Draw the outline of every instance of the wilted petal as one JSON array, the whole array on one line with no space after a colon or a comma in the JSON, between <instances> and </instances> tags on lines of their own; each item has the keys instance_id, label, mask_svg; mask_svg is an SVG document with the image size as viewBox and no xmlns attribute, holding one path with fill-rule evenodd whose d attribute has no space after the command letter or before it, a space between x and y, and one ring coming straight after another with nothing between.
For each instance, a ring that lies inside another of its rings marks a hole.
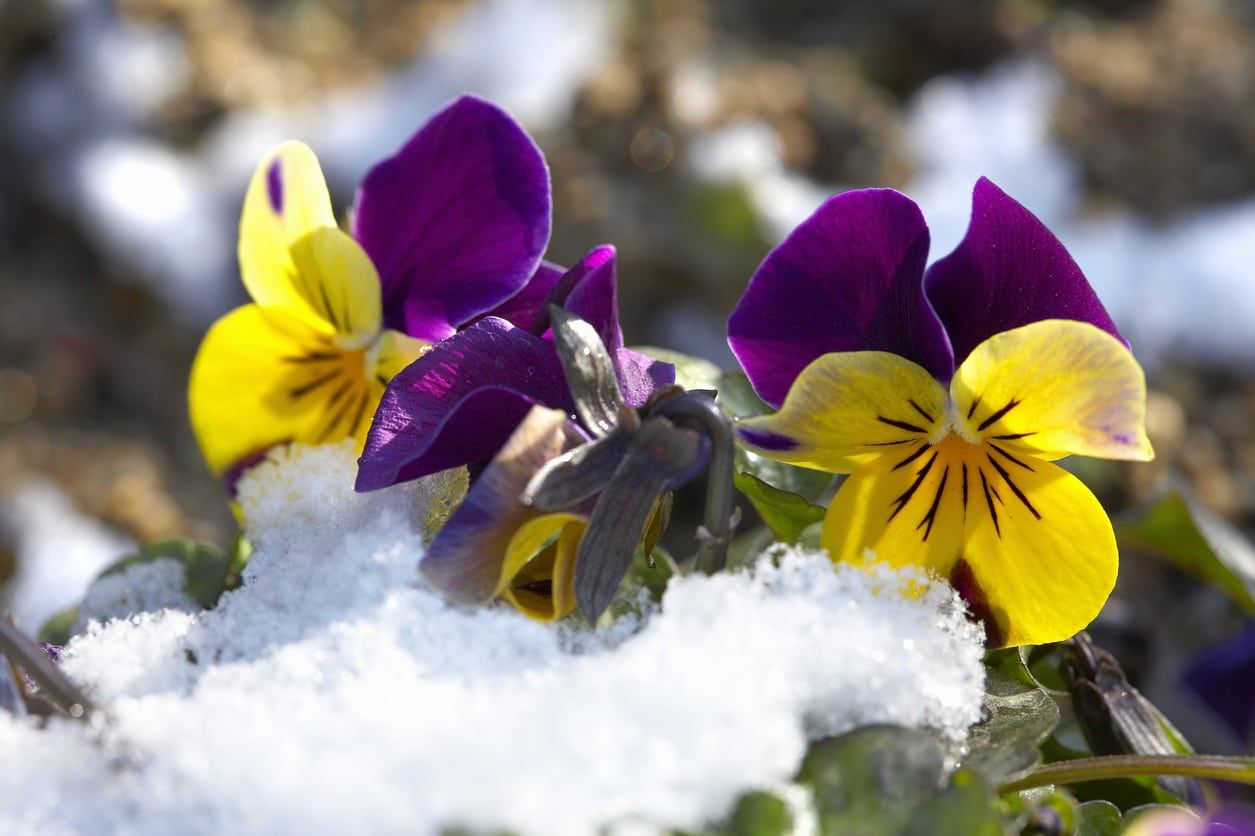
<instances>
[{"instance_id":1,"label":"wilted petal","mask_svg":"<svg viewBox=\"0 0 1255 836\"><path fill-rule=\"evenodd\" d=\"M515 566L507 572L507 550L520 527L540 514L521 502L520 497L533 474L548 460L562 453L571 440L564 428L567 419L563 411L534 407L527 413L496 456L475 482L464 500L430 544L420 564L420 569L429 582L453 602L468 604L486 603L500 594L506 583L522 566Z\"/></svg>"},{"instance_id":2,"label":"wilted petal","mask_svg":"<svg viewBox=\"0 0 1255 836\"><path fill-rule=\"evenodd\" d=\"M953 366L947 339L940 322L924 297L922 281L930 238L922 215L914 202L892 189L869 189L843 193L829 199L763 260L728 322L729 344L760 397L778 408L797 375L811 362L825 353L870 350L892 352L916 363L940 379L948 379Z\"/></svg>"},{"instance_id":3,"label":"wilted petal","mask_svg":"<svg viewBox=\"0 0 1255 836\"><path fill-rule=\"evenodd\" d=\"M383 286L385 325L432 342L449 337L458 326L504 302L522 287L536 270L549 239L551 223L551 199L547 166L539 149L518 124L500 108L474 96L462 96L430 119L395 156L378 164L367 175L359 191L353 216L353 231L378 268Z\"/></svg>"},{"instance_id":4,"label":"wilted petal","mask_svg":"<svg viewBox=\"0 0 1255 836\"><path fill-rule=\"evenodd\" d=\"M359 465L357 489L365 492L446 469L491 458L533 405L539 404L571 413L573 406L553 344L497 318L487 318L439 343L394 378L386 390L374 418Z\"/></svg>"},{"instance_id":5,"label":"wilted petal","mask_svg":"<svg viewBox=\"0 0 1255 836\"><path fill-rule=\"evenodd\" d=\"M541 515L523 524L511 539L506 551L505 574L507 579L500 596L529 618L547 622L565 617L575 609L574 574L579 545L586 530L586 518L574 513L554 513Z\"/></svg>"},{"instance_id":6,"label":"wilted petal","mask_svg":"<svg viewBox=\"0 0 1255 836\"><path fill-rule=\"evenodd\" d=\"M645 534L655 507L673 476L688 470L700 454L701 446L698 433L676 427L663 418L654 418L646 421L632 437L628 450L613 478L599 496L580 547L575 572L575 593L581 609L590 620L595 621L610 603L630 565L636 549Z\"/></svg>"},{"instance_id":7,"label":"wilted petal","mask_svg":"<svg viewBox=\"0 0 1255 836\"><path fill-rule=\"evenodd\" d=\"M570 507L591 497L600 491L613 476L623 456L631 444L631 434L624 428L581 445L563 455L551 460L534 475L523 495L523 501L541 511Z\"/></svg>"},{"instance_id":8,"label":"wilted petal","mask_svg":"<svg viewBox=\"0 0 1255 836\"><path fill-rule=\"evenodd\" d=\"M550 306L556 351L562 363L577 413L583 425L595 436L605 436L619 426L625 416L624 402L618 386L615 364L591 324L555 306Z\"/></svg>"},{"instance_id":9,"label":"wilted petal","mask_svg":"<svg viewBox=\"0 0 1255 836\"><path fill-rule=\"evenodd\" d=\"M974 187L972 216L967 233L957 248L930 268L925 283L927 295L949 333L956 362L961 363L976 346L994 334L1044 319L1069 319L1087 322L1119 338L1117 329L1082 272L1057 238L1030 212L987 179L981 178Z\"/></svg>"}]
</instances>

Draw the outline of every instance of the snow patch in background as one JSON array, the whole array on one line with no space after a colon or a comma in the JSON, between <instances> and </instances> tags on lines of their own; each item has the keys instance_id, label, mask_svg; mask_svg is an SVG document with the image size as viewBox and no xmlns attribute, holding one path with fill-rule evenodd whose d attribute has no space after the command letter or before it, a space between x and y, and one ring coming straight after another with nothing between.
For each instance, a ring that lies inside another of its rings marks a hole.
<instances>
[{"instance_id":1,"label":"snow patch in background","mask_svg":"<svg viewBox=\"0 0 1255 836\"><path fill-rule=\"evenodd\" d=\"M366 496L353 493L354 455L350 446L291 449L245 476L240 494L255 546L244 587L225 596L217 609L196 616L169 610L96 626L68 646L64 666L113 718L101 741L68 720L39 731L33 723L0 715L0 832L434 832L453 824L539 834L585 834L607 822L692 828L723 815L739 792L785 782L799 764L808 739L878 722L934 727L957 742L980 716L982 640L945 584L933 584L919 600L892 592L907 576L834 567L823 555L786 549L749 572L678 580L640 628L593 632L537 624L503 607L470 610L452 607L418 581L425 521L454 502L465 484L455 472Z\"/></svg>"},{"instance_id":2,"label":"snow patch in background","mask_svg":"<svg viewBox=\"0 0 1255 836\"><path fill-rule=\"evenodd\" d=\"M0 498L0 522L12 537L15 547L17 572L0 595L0 612L11 610L21 627L30 634L34 635L48 618L79 603L92 580L104 567L136 549L134 543L78 510L67 496L51 482L41 479L28 479L11 496Z\"/></svg>"},{"instance_id":3,"label":"snow patch in background","mask_svg":"<svg viewBox=\"0 0 1255 836\"><path fill-rule=\"evenodd\" d=\"M232 113L192 151L175 150L151 136L151 114L185 83L192 70L182 44L168 31L122 19L109 0L72 0L56 7L63 19L52 59L28 70L0 106L23 165L29 166L45 199L77 221L112 263L133 272L190 325L205 326L243 296L235 266L236 232L244 190L256 164L277 142L299 137L316 150L340 208L369 166L393 153L435 110L462 92L476 92L499 103L534 130L565 119L578 88L599 65L619 19L620 4L611 0L486 0L475 5L430 38L435 46L392 77L290 108Z\"/></svg>"},{"instance_id":4,"label":"snow patch in background","mask_svg":"<svg viewBox=\"0 0 1255 836\"><path fill-rule=\"evenodd\" d=\"M1064 243L1145 365L1152 365L1173 353L1249 369L1255 357L1255 225L1255 199L1197 211L1177 222L1156 225L1127 212L1085 215L1085 197L1076 163L1050 138L1049 119L1059 82L1051 69L1033 62L1014 62L979 77L945 77L926 84L908 109L908 129L921 169L907 193L920 202L932 232L932 259L940 258L958 244L968 224L972 186L981 175L987 176L1041 219Z\"/></svg>"}]
</instances>

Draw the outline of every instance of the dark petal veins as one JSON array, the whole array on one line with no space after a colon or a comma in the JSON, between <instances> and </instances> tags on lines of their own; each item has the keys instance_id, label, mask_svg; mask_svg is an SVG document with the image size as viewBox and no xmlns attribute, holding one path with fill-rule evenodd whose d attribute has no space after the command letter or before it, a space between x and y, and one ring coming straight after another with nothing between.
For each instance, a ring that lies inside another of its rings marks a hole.
<instances>
[{"instance_id":1,"label":"dark petal veins","mask_svg":"<svg viewBox=\"0 0 1255 836\"><path fill-rule=\"evenodd\" d=\"M551 200L548 170L540 150L517 123L501 109L475 96L462 96L432 117L394 156L376 165L367 175L358 192L352 222L354 234L375 263L382 281L385 325L431 343L449 337L457 327L511 298L536 271L550 236Z\"/></svg>"},{"instance_id":2,"label":"dark petal veins","mask_svg":"<svg viewBox=\"0 0 1255 836\"><path fill-rule=\"evenodd\" d=\"M892 352L918 363L940 379L949 379L953 366L947 336L923 293L922 281L930 238L922 215L914 202L892 189L869 189L846 192L829 199L769 254L757 270L728 322L729 344L760 397L778 409L792 383L804 367L823 354L836 351L878 350Z\"/></svg>"},{"instance_id":3,"label":"dark petal veins","mask_svg":"<svg viewBox=\"0 0 1255 836\"><path fill-rule=\"evenodd\" d=\"M1032 213L983 177L974 188L972 216L966 236L954 251L929 268L925 283L927 295L950 336L956 363L961 363L979 343L997 333L1044 319L1059 318L1088 322L1120 338L1116 327L1076 263L1055 236Z\"/></svg>"}]
</instances>

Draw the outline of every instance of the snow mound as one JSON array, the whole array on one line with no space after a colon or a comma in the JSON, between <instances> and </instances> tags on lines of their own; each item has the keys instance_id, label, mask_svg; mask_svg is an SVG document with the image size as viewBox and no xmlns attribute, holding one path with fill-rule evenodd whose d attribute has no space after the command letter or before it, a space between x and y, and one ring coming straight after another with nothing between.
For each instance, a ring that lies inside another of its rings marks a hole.
<instances>
[{"instance_id":1,"label":"snow mound","mask_svg":"<svg viewBox=\"0 0 1255 836\"><path fill-rule=\"evenodd\" d=\"M725 814L739 792L777 785L796 771L808 740L877 721L935 728L957 741L980 716L982 642L947 586L932 583L917 600L891 591L916 577L833 567L823 555L779 548L748 572L676 580L643 623L597 632L534 623L503 607L457 609L423 586L415 569L428 527L464 488L464 474L446 474L367 496L352 493L353 452L346 447L289 449L247 475L239 492L255 548L243 588L224 596L217 609L196 615L168 610L95 625L66 648L65 668L110 716L102 731L61 720L40 731L31 721L0 718L0 833L437 832L448 825L562 836L616 828L694 827Z\"/></svg>"},{"instance_id":2,"label":"snow mound","mask_svg":"<svg viewBox=\"0 0 1255 836\"><path fill-rule=\"evenodd\" d=\"M184 590L186 576L184 564L177 560L165 558L131 564L115 572L109 572L99 577L89 586L79 610L74 632L81 632L92 621L102 622L118 618L125 618L137 612L154 612L164 609L195 612L201 608Z\"/></svg>"}]
</instances>

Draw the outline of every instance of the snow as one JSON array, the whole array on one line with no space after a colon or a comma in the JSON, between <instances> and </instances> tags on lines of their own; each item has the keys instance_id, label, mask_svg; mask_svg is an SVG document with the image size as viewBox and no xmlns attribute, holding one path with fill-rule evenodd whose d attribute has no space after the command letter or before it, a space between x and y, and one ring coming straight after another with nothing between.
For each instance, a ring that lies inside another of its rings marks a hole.
<instances>
[{"instance_id":1,"label":"snow","mask_svg":"<svg viewBox=\"0 0 1255 836\"><path fill-rule=\"evenodd\" d=\"M1249 369L1255 354L1255 287L1250 266L1255 260L1255 198L1196 211L1175 222L1156 224L1127 212L1088 213L1077 164L1050 137L1049 118L1059 82L1051 69L1030 61L1015 61L977 77L945 77L926 84L908 109L908 130L920 163L920 173L906 191L922 205L932 233L933 258L941 257L959 242L967 226L972 186L981 175L987 176L1037 215L1057 235L1077 261L1143 364L1153 366L1173 353Z\"/></svg>"},{"instance_id":2,"label":"snow","mask_svg":"<svg viewBox=\"0 0 1255 836\"><path fill-rule=\"evenodd\" d=\"M109 564L135 550L133 542L79 511L65 494L51 482L41 479L28 479L8 498L0 498L0 522L12 536L15 547L17 573L0 594L0 612L11 611L20 625L29 633L35 633L49 617L78 603L96 574Z\"/></svg>"},{"instance_id":3,"label":"snow","mask_svg":"<svg viewBox=\"0 0 1255 836\"><path fill-rule=\"evenodd\" d=\"M490 0L475 4L431 38L434 47L393 76L281 108L232 112L193 149L174 149L154 136L153 114L191 75L190 59L172 32L121 18L109 0L70 0L57 6L59 38L50 60L37 64L15 80L0 109L22 162L46 201L76 220L124 277L146 282L186 323L203 327L241 297L234 260L236 227L244 189L256 163L277 142L299 137L317 151L340 210L369 166L391 154L438 108L462 92L477 92L503 105L532 129L553 125L567 116L577 90L598 67L618 20L620 3L577 0Z\"/></svg>"},{"instance_id":4,"label":"snow","mask_svg":"<svg viewBox=\"0 0 1255 836\"><path fill-rule=\"evenodd\" d=\"M160 558L136 563L98 578L87 588L73 631L82 632L91 621L103 622L116 618L125 618L134 613L170 609L191 613L201 608L184 590L186 579L184 563L175 559Z\"/></svg>"},{"instance_id":5,"label":"snow","mask_svg":"<svg viewBox=\"0 0 1255 836\"><path fill-rule=\"evenodd\" d=\"M215 610L197 614L165 610L95 625L68 646L63 667L110 716L103 730L58 720L42 731L29 721L0 717L0 833L435 832L452 825L559 836L595 832L603 825L646 833L663 826L692 828L726 813L737 795L753 787L779 787L796 770L808 740L877 721L932 727L957 743L980 716L982 640L945 584L929 584L919 599L895 591L916 576L835 567L821 554L779 548L746 572L674 580L657 610L604 631L531 622L505 607L455 609L422 585L415 568L427 533L465 489L464 476L454 472L374 494L353 494L354 455L350 445L286 450L244 477L239 494L255 548L242 589L226 594Z\"/></svg>"}]
</instances>

